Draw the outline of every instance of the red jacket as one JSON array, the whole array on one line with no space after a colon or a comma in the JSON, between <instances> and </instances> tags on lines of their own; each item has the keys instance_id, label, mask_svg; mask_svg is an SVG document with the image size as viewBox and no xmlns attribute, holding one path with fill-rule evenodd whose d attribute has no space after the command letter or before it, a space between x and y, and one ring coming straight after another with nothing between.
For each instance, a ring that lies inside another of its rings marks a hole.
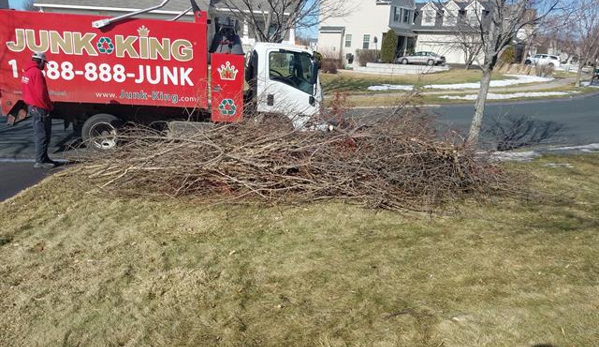
<instances>
[{"instance_id":1,"label":"red jacket","mask_svg":"<svg viewBox=\"0 0 599 347\"><path fill-rule=\"evenodd\" d=\"M22 84L23 99L26 104L47 110L48 111L53 111L53 105L50 99L46 82L44 75L35 62L30 61L25 70L21 80Z\"/></svg>"}]
</instances>

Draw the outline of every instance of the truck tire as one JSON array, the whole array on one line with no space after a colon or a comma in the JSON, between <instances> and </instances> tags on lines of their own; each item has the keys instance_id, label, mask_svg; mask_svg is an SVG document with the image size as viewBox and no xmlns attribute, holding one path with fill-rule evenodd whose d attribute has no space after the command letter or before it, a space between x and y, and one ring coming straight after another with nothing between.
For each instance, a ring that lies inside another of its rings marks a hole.
<instances>
[{"instance_id":1,"label":"truck tire","mask_svg":"<svg viewBox=\"0 0 599 347\"><path fill-rule=\"evenodd\" d=\"M83 125L81 131L82 138L87 147L96 150L107 150L114 149L117 144L117 129L121 122L119 118L109 114L97 114L86 120Z\"/></svg>"}]
</instances>

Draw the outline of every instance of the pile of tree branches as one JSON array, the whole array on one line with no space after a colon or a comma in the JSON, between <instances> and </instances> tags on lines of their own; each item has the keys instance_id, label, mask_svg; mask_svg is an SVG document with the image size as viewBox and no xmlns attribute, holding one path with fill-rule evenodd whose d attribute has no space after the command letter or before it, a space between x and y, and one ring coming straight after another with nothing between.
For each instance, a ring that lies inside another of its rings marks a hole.
<instances>
[{"instance_id":1,"label":"pile of tree branches","mask_svg":"<svg viewBox=\"0 0 599 347\"><path fill-rule=\"evenodd\" d=\"M292 130L283 123L266 119L251 119L238 124L216 125L188 133L166 135L155 130L137 127L120 135L121 145L117 150L78 159L84 161L75 175L85 174L96 184L110 191L145 195L162 194L170 196L194 195L210 202L258 202L270 205L330 200L349 201L376 208L428 210L452 200L472 196L481 196L509 190L509 180L500 169L456 141L440 141L429 118L417 112L405 112L401 115L364 124L345 123L342 127L328 132Z\"/></svg>"}]
</instances>

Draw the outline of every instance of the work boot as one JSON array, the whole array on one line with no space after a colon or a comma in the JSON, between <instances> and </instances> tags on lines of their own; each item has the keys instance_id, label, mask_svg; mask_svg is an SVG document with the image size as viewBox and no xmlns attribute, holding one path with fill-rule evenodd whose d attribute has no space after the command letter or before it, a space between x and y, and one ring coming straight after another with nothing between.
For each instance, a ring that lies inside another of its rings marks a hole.
<instances>
[{"instance_id":1,"label":"work boot","mask_svg":"<svg viewBox=\"0 0 599 347\"><path fill-rule=\"evenodd\" d=\"M56 167L56 163L54 162L48 162L40 163L36 162L34 165L34 168L39 169L51 169Z\"/></svg>"}]
</instances>

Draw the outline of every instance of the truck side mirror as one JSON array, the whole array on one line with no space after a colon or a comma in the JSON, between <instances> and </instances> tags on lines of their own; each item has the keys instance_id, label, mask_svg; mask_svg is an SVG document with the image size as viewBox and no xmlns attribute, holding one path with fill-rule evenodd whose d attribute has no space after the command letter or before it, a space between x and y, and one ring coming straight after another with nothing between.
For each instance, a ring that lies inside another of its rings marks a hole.
<instances>
[{"instance_id":1,"label":"truck side mirror","mask_svg":"<svg viewBox=\"0 0 599 347\"><path fill-rule=\"evenodd\" d=\"M312 61L311 71L310 80L310 84L316 84L318 76L319 63L316 61Z\"/></svg>"}]
</instances>

